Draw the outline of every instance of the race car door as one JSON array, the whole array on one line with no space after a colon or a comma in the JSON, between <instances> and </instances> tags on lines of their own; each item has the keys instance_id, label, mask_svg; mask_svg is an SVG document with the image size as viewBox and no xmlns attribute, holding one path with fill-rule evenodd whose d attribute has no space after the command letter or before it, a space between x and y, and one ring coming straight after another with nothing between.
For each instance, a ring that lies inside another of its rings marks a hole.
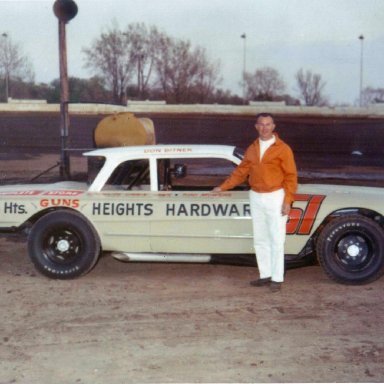
<instances>
[{"instance_id":1,"label":"race car door","mask_svg":"<svg viewBox=\"0 0 384 384\"><path fill-rule=\"evenodd\" d=\"M212 192L213 187L220 184L236 165L225 159L197 158L194 159L178 159L177 162L168 159L165 165L159 164L159 191L153 204L156 208L156 213L151 221L151 248L153 252L198 253L253 253L252 232L247 186L242 186L236 190L218 193Z\"/></svg>"}]
</instances>

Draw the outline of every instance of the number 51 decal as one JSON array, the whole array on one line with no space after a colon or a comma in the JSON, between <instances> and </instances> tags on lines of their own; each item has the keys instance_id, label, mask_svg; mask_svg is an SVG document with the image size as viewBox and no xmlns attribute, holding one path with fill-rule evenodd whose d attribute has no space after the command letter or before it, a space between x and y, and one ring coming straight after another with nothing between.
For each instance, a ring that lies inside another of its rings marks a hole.
<instances>
[{"instance_id":1,"label":"number 51 decal","mask_svg":"<svg viewBox=\"0 0 384 384\"><path fill-rule=\"evenodd\" d=\"M305 209L300 208L296 207L292 207L289 215L289 219L287 223L286 230L286 234L309 235L310 233L321 205L325 197L324 195L297 194L295 197L295 201L300 201L307 202Z\"/></svg>"}]
</instances>

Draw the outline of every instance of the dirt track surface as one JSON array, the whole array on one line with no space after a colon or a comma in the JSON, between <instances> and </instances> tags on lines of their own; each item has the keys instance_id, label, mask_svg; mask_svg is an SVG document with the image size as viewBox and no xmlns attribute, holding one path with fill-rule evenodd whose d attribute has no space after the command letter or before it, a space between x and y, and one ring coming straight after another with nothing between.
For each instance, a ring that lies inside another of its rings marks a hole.
<instances>
[{"instance_id":1,"label":"dirt track surface","mask_svg":"<svg viewBox=\"0 0 384 384\"><path fill-rule=\"evenodd\" d=\"M256 277L257 269L249 266L121 263L107 255L102 258L94 270L84 277L69 281L50 280L38 274L26 257L26 243L0 239L1 267L0 271L1 297L0 383L88 383L173 382L382 382L384 378L383 307L384 279L368 285L354 287L339 285L330 281L318 266L288 270L283 292L271 293L268 288L254 288L247 283Z\"/></svg>"},{"instance_id":2,"label":"dirt track surface","mask_svg":"<svg viewBox=\"0 0 384 384\"><path fill-rule=\"evenodd\" d=\"M252 288L248 281L257 278L257 269L251 266L120 263L106 254L90 273L79 279L67 281L50 280L37 273L28 258L25 239L16 241L3 236L0 240L0 384L20 383L27 384L65 384L69 383L106 384L176 382L384 382L384 309L383 304L384 278L364 286L344 286L330 281L319 266L288 270L282 292L273 294L266 288ZM51 123L38 121L34 135L21 129L26 119L12 123L2 118L2 133L11 137L2 143L0 170L1 183L25 181L58 163L59 156L52 154L41 155L36 146L44 147ZM372 168L360 168L359 173L381 174L381 161ZM70 161L74 173L86 166L82 160L75 158ZM317 170L317 163L305 161L304 156L300 164L310 171ZM57 167L42 178L52 181L58 173ZM348 173L354 170L344 167L334 171ZM378 177L377 184L382 186L384 181ZM223 142L228 143L228 137L223 137Z\"/></svg>"},{"instance_id":3,"label":"dirt track surface","mask_svg":"<svg viewBox=\"0 0 384 384\"><path fill-rule=\"evenodd\" d=\"M92 383L167 382L382 382L384 378L383 307L384 279L368 285L354 287L339 285L330 281L318 266L288 270L282 293L270 293L268 288L255 288L247 283L257 276L254 267L222 265L147 264L123 264L108 256L103 257L94 270L80 279L68 281L50 280L36 273L27 257L25 242L15 243L2 239L0 243L1 266L0 383Z\"/></svg>"},{"instance_id":4,"label":"dirt track surface","mask_svg":"<svg viewBox=\"0 0 384 384\"><path fill-rule=\"evenodd\" d=\"M0 238L0 282L1 286L0 345L0 383L50 384L54 383L121 384L131 382L155 383L166 382L384 382L384 309L382 300L384 293L384 278L365 286L344 286L330 281L319 266L288 270L282 293L272 293L266 288L252 288L248 281L257 278L257 269L253 266L162 264L125 264L105 255L90 273L79 279L67 281L50 280L37 273L28 258L25 240L15 241L9 238ZM24 179L45 169L57 161L57 155L26 155L1 162L0 172L6 176ZM83 165L76 159L74 169Z\"/></svg>"}]
</instances>

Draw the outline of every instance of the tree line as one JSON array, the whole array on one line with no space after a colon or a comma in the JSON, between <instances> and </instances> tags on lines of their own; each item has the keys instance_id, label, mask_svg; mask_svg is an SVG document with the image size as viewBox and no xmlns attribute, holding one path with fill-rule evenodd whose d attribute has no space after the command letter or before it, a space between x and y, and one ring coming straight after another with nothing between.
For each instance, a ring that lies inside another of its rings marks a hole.
<instances>
[{"instance_id":1,"label":"tree line","mask_svg":"<svg viewBox=\"0 0 384 384\"><path fill-rule=\"evenodd\" d=\"M139 100L164 100L168 103L235 104L243 104L249 101L285 101L287 105L325 106L330 103L324 94L325 84L321 75L308 70L299 69L295 76L297 96L286 93L286 83L278 71L272 67L257 68L252 72L244 72L240 83L244 90L244 98L220 87L222 80L219 61L212 61L203 47L192 45L190 41L174 38L152 26L148 27L142 23L133 23L121 30L117 25L113 25L82 50L85 67L89 70L91 77L87 79L69 77L70 102L89 102L125 104L128 99ZM58 78L48 84L44 83L36 84L34 80L34 73L28 57L24 55L20 46L11 39L6 33L0 37L0 77L2 81L0 87L0 101L6 101L7 97L22 98L45 99L49 102L60 102L60 82ZM363 93L363 103L376 102L384 102L384 90L367 87Z\"/></svg>"}]
</instances>

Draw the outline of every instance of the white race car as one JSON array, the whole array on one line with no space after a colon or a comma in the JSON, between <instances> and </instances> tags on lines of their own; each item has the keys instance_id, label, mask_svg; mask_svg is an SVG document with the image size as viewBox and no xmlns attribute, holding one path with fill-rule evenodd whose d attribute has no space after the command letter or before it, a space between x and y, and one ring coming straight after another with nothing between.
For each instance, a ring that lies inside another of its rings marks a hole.
<instances>
[{"instance_id":1,"label":"white race car","mask_svg":"<svg viewBox=\"0 0 384 384\"><path fill-rule=\"evenodd\" d=\"M89 182L60 182L52 184L11 185L0 187L0 230L4 233L23 231L28 232L28 247L30 258L38 270L48 277L63 279L78 277L91 270L102 252L111 252L114 257L124 261L142 261L199 262L210 261L213 254L253 254L252 227L248 197L247 184L229 192L213 193L212 188L220 183L242 159L242 152L231 146L213 145L156 145L99 149L85 153L89 160ZM384 274L384 190L380 188L305 184L299 186L287 225L286 260L290 262L311 258L315 255L327 274L336 281L348 284L359 284L373 281Z\"/></svg>"}]
</instances>

